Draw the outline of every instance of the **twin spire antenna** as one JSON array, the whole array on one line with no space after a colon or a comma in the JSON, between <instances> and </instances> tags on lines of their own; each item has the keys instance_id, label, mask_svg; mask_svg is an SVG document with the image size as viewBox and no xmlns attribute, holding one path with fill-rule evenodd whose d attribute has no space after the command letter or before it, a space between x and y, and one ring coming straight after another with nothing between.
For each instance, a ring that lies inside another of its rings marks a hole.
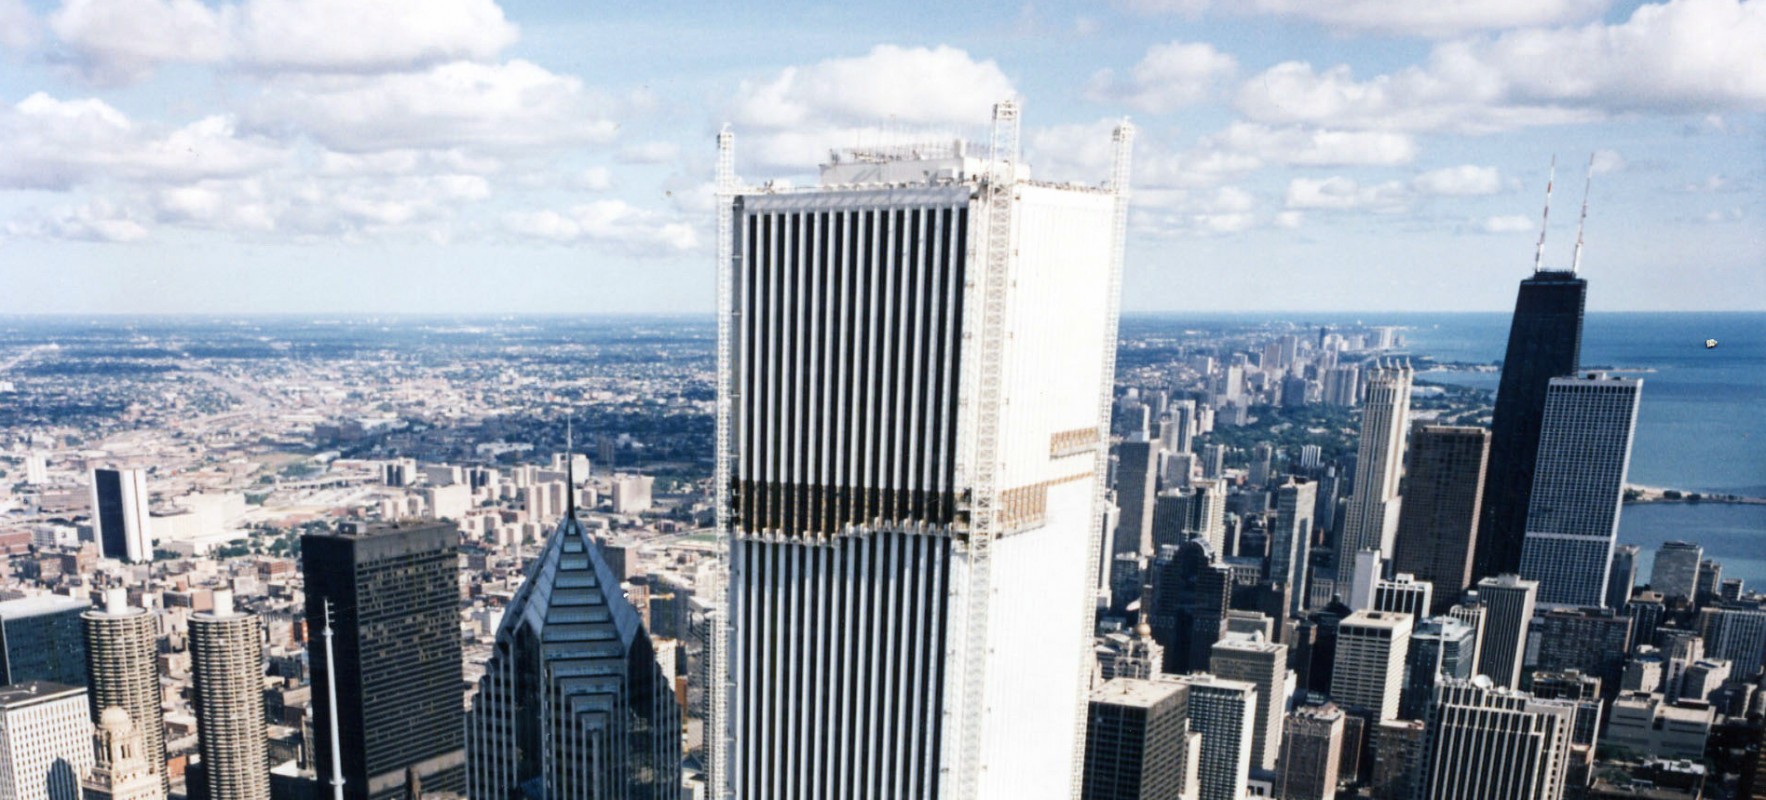
<instances>
[{"instance_id":1,"label":"twin spire antenna","mask_svg":"<svg viewBox=\"0 0 1766 800\"><path fill-rule=\"evenodd\" d=\"M1596 156L1591 153L1585 177L1584 196L1582 202L1576 239L1570 271L1573 275L1578 271L1584 244L1584 231L1588 208L1588 199ZM1555 154L1551 162L1551 170L1549 174L1540 234L1536 247L1535 262L1535 273L1543 271L1543 250L1549 218L1549 209L1555 178Z\"/></svg>"}]
</instances>

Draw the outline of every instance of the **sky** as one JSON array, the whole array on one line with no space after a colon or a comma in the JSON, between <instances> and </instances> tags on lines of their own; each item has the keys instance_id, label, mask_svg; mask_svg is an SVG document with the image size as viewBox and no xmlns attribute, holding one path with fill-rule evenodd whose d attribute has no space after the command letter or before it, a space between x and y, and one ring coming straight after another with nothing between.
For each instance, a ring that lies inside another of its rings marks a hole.
<instances>
[{"instance_id":1,"label":"sky","mask_svg":"<svg viewBox=\"0 0 1766 800\"><path fill-rule=\"evenodd\" d=\"M740 179L808 184L831 148L962 136L985 142L992 103L1021 98L1025 157L1037 177L1098 183L1108 178L1111 128L1126 116L1137 128L1123 306L1126 311L1464 311L1511 309L1516 283L1532 271L1550 162L1558 166L1543 263L1570 264L1586 172L1593 171L1582 263L1591 310L1766 310L1766 0L1129 0L1009 3L589 3L504 0L0 0L0 313L709 313L715 303L712 174L718 128L734 130Z\"/></svg>"}]
</instances>

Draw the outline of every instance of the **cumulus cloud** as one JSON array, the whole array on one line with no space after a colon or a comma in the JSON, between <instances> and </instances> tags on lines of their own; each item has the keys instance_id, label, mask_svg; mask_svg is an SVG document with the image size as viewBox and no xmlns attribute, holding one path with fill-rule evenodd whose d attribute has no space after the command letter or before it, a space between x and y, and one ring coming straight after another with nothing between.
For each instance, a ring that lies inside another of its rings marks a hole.
<instances>
[{"instance_id":1,"label":"cumulus cloud","mask_svg":"<svg viewBox=\"0 0 1766 800\"><path fill-rule=\"evenodd\" d=\"M1223 150L1250 156L1263 161L1292 165L1323 166L1345 166L1349 165L1388 166L1406 164L1416 159L1415 141L1406 134L1378 131L1343 131L1294 126L1275 127L1253 123L1235 123L1220 132L1203 138L1202 144L1205 149Z\"/></svg>"},{"instance_id":2,"label":"cumulus cloud","mask_svg":"<svg viewBox=\"0 0 1766 800\"><path fill-rule=\"evenodd\" d=\"M1144 13L1175 13L1193 17L1215 6L1223 12L1274 15L1310 20L1344 33L1368 32L1435 37L1449 37L1471 32L1576 22L1593 18L1605 10L1611 0L1434 0L1430 3L1407 0L1253 0L1215 5L1211 0L1126 0L1125 6Z\"/></svg>"},{"instance_id":3,"label":"cumulus cloud","mask_svg":"<svg viewBox=\"0 0 1766 800\"><path fill-rule=\"evenodd\" d=\"M103 199L81 205L31 213L24 218L7 222L4 229L10 237L63 239L78 241L118 243L140 241L149 235L148 229L125 211Z\"/></svg>"},{"instance_id":4,"label":"cumulus cloud","mask_svg":"<svg viewBox=\"0 0 1766 800\"><path fill-rule=\"evenodd\" d=\"M1119 80L1111 70L1102 70L1093 76L1088 92L1091 99L1102 102L1123 102L1141 111L1160 114L1212 99L1237 70L1237 60L1207 44L1176 41L1153 46L1128 75Z\"/></svg>"},{"instance_id":5,"label":"cumulus cloud","mask_svg":"<svg viewBox=\"0 0 1766 800\"><path fill-rule=\"evenodd\" d=\"M40 22L22 0L0 0L0 49L24 50L34 45L39 37Z\"/></svg>"},{"instance_id":6,"label":"cumulus cloud","mask_svg":"<svg viewBox=\"0 0 1766 800\"><path fill-rule=\"evenodd\" d=\"M1512 233L1532 230L1536 224L1534 220L1524 215L1501 215L1486 217L1479 226L1483 232L1493 234Z\"/></svg>"},{"instance_id":7,"label":"cumulus cloud","mask_svg":"<svg viewBox=\"0 0 1766 800\"><path fill-rule=\"evenodd\" d=\"M1606 174L1623 170L1627 166L1627 162L1618 151L1609 149L1596 150L1593 155L1590 167L1593 174Z\"/></svg>"},{"instance_id":8,"label":"cumulus cloud","mask_svg":"<svg viewBox=\"0 0 1766 800\"><path fill-rule=\"evenodd\" d=\"M187 181L208 177L245 174L276 165L291 157L289 149L265 138L241 134L230 117L212 116L172 130L138 124L100 99L60 100L40 91L9 107L0 107L0 153L0 187L64 190L101 179L160 182Z\"/></svg>"},{"instance_id":9,"label":"cumulus cloud","mask_svg":"<svg viewBox=\"0 0 1766 800\"><path fill-rule=\"evenodd\" d=\"M352 153L405 148L456 148L521 151L610 141L618 128L605 114L607 100L595 96L577 77L558 75L523 59L500 64L452 62L417 72L367 76L317 76L278 81L265 88L246 118L262 130L303 134L332 149Z\"/></svg>"},{"instance_id":10,"label":"cumulus cloud","mask_svg":"<svg viewBox=\"0 0 1766 800\"><path fill-rule=\"evenodd\" d=\"M1462 165L1423 172L1414 179L1411 184L1416 190L1426 194L1454 196L1487 195L1500 191L1502 184L1500 173L1495 167L1483 167L1472 165Z\"/></svg>"},{"instance_id":11,"label":"cumulus cloud","mask_svg":"<svg viewBox=\"0 0 1766 800\"><path fill-rule=\"evenodd\" d=\"M697 236L693 226L662 214L637 208L619 200L607 200L575 206L566 211L545 210L509 213L504 219L507 229L521 236L562 244L584 243L635 256L665 256L691 252L697 245Z\"/></svg>"},{"instance_id":12,"label":"cumulus cloud","mask_svg":"<svg viewBox=\"0 0 1766 800\"><path fill-rule=\"evenodd\" d=\"M228 63L250 70L314 72L374 72L407 70L458 59L488 60L515 41L518 33L493 0L401 0L364 3L353 0L250 0L211 7L197 0L66 0L49 18L49 25L70 61L91 79L107 82L139 80L164 63Z\"/></svg>"},{"instance_id":13,"label":"cumulus cloud","mask_svg":"<svg viewBox=\"0 0 1766 800\"><path fill-rule=\"evenodd\" d=\"M679 146L673 142L659 141L653 141L628 145L620 150L619 159L626 163L656 164L673 162L679 155Z\"/></svg>"},{"instance_id":14,"label":"cumulus cloud","mask_svg":"<svg viewBox=\"0 0 1766 800\"><path fill-rule=\"evenodd\" d=\"M1383 212L1403 210L1408 195L1403 185L1396 181L1364 186L1349 178L1334 176L1323 179L1296 178L1290 182L1286 196L1286 205L1291 209L1314 210L1358 210L1365 209Z\"/></svg>"}]
</instances>

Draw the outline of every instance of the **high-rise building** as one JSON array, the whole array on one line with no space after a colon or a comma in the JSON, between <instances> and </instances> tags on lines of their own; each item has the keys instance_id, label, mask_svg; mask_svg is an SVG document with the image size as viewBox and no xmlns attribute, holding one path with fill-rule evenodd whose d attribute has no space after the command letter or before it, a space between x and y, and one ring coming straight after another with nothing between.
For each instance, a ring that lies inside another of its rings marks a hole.
<instances>
[{"instance_id":1,"label":"high-rise building","mask_svg":"<svg viewBox=\"0 0 1766 800\"><path fill-rule=\"evenodd\" d=\"M89 698L87 731L101 723L104 710L113 707L122 708L143 735L143 755L165 791L169 794L162 698L157 668L157 645L158 623L154 614L147 609L129 607L126 589L113 588L105 592L105 607L91 609L82 614Z\"/></svg>"},{"instance_id":2,"label":"high-rise building","mask_svg":"<svg viewBox=\"0 0 1766 800\"><path fill-rule=\"evenodd\" d=\"M82 780L81 800L164 800L165 795L159 775L150 768L145 753L145 737L123 709L111 706L101 713L98 727L94 734L97 761L90 774Z\"/></svg>"},{"instance_id":3,"label":"high-rise building","mask_svg":"<svg viewBox=\"0 0 1766 800\"><path fill-rule=\"evenodd\" d=\"M269 800L270 790L264 699L263 625L258 614L237 610L231 590L215 590L212 611L192 613L189 622L192 685L204 779L209 800Z\"/></svg>"},{"instance_id":4,"label":"high-rise building","mask_svg":"<svg viewBox=\"0 0 1766 800\"><path fill-rule=\"evenodd\" d=\"M1563 700L1573 702L1576 708L1575 726L1572 736L1572 744L1592 748L1596 743L1600 726L1602 707L1602 684L1598 678L1574 670L1565 672L1535 671L1531 677L1531 693L1537 698L1543 700Z\"/></svg>"},{"instance_id":5,"label":"high-rise building","mask_svg":"<svg viewBox=\"0 0 1766 800\"><path fill-rule=\"evenodd\" d=\"M1422 720L1384 720L1369 728L1369 751L1373 763L1367 789L1368 795L1375 800L1413 800L1423 767L1426 726Z\"/></svg>"},{"instance_id":6,"label":"high-rise building","mask_svg":"<svg viewBox=\"0 0 1766 800\"><path fill-rule=\"evenodd\" d=\"M1696 543L1680 541L1669 541L1659 546L1654 558L1650 580L1650 588L1662 595L1665 599L1678 597L1693 600L1696 588L1699 566L1703 559L1703 548Z\"/></svg>"},{"instance_id":7,"label":"high-rise building","mask_svg":"<svg viewBox=\"0 0 1766 800\"><path fill-rule=\"evenodd\" d=\"M1605 606L1616 611L1623 611L1636 585L1637 573L1637 559L1641 549L1635 545L1619 545L1614 548Z\"/></svg>"},{"instance_id":8,"label":"high-rise building","mask_svg":"<svg viewBox=\"0 0 1766 800\"><path fill-rule=\"evenodd\" d=\"M93 529L104 557L139 563L151 560L153 540L150 531L149 495L144 470L96 468L92 472L92 489Z\"/></svg>"},{"instance_id":9,"label":"high-rise building","mask_svg":"<svg viewBox=\"0 0 1766 800\"><path fill-rule=\"evenodd\" d=\"M1164 449L1173 454L1191 453L1193 449L1193 442L1196 432L1197 412L1195 400L1186 399L1173 402L1170 407L1170 421L1161 433Z\"/></svg>"},{"instance_id":10,"label":"high-rise building","mask_svg":"<svg viewBox=\"0 0 1766 800\"><path fill-rule=\"evenodd\" d=\"M89 607L88 601L57 595L39 595L0 602L0 686L37 680L77 686L86 684L86 653L80 617Z\"/></svg>"},{"instance_id":11,"label":"high-rise building","mask_svg":"<svg viewBox=\"0 0 1766 800\"><path fill-rule=\"evenodd\" d=\"M1408 614L1361 610L1349 615L1338 624L1330 694L1333 701L1373 721L1393 719L1397 716L1404 683L1406 662L1414 623Z\"/></svg>"},{"instance_id":12,"label":"high-rise building","mask_svg":"<svg viewBox=\"0 0 1766 800\"><path fill-rule=\"evenodd\" d=\"M1247 479L1250 485L1260 488L1267 486L1271 480L1274 461L1274 449L1271 444L1264 442L1253 445Z\"/></svg>"},{"instance_id":13,"label":"high-rise building","mask_svg":"<svg viewBox=\"0 0 1766 800\"><path fill-rule=\"evenodd\" d=\"M1288 715L1285 728L1283 749L1275 796L1289 800L1335 800L1339 778L1340 757L1343 747L1345 715L1335 704L1326 703L1318 706L1302 706Z\"/></svg>"},{"instance_id":14,"label":"high-rise building","mask_svg":"<svg viewBox=\"0 0 1766 800\"><path fill-rule=\"evenodd\" d=\"M1154 442L1143 439L1131 439L1118 445L1119 460L1116 475L1116 496L1120 513L1116 535L1113 544L1113 553L1132 553L1146 556L1154 553L1153 536L1154 497L1157 475L1156 460L1160 452Z\"/></svg>"},{"instance_id":15,"label":"high-rise building","mask_svg":"<svg viewBox=\"0 0 1766 800\"><path fill-rule=\"evenodd\" d=\"M1500 688L1481 676L1470 681L1444 680L1438 684L1428 726L1428 757L1424 797L1440 800L1558 800L1563 797L1575 719L1575 706L1569 701L1541 700L1522 692Z\"/></svg>"},{"instance_id":16,"label":"high-rise building","mask_svg":"<svg viewBox=\"0 0 1766 800\"><path fill-rule=\"evenodd\" d=\"M1201 734L1200 761L1197 797L1201 800L1239 800L1246 796L1253 748L1257 701L1256 685L1246 682L1229 680L1205 673L1197 673L1177 679L1188 685L1191 728Z\"/></svg>"},{"instance_id":17,"label":"high-rise building","mask_svg":"<svg viewBox=\"0 0 1766 800\"><path fill-rule=\"evenodd\" d=\"M1363 550L1379 550L1386 558L1392 554L1401 506L1399 490L1406 445L1407 419L1410 404L1412 372L1408 364L1377 367L1368 376L1366 398L1362 415L1353 490L1350 496L1346 519L1338 543L1336 563L1340 580L1354 564L1354 553Z\"/></svg>"},{"instance_id":18,"label":"high-rise building","mask_svg":"<svg viewBox=\"0 0 1766 800\"><path fill-rule=\"evenodd\" d=\"M1391 579L1383 579L1375 581L1371 608L1380 611L1409 614L1416 623L1429 616L1434 605L1432 599L1433 587L1430 583L1419 581L1412 574L1400 572Z\"/></svg>"},{"instance_id":19,"label":"high-rise building","mask_svg":"<svg viewBox=\"0 0 1766 800\"><path fill-rule=\"evenodd\" d=\"M1188 686L1179 682L1116 678L1090 694L1081 797L1085 800L1181 800L1195 795L1193 789L1186 793L1186 783L1194 786L1200 735L1189 730Z\"/></svg>"},{"instance_id":20,"label":"high-rise building","mask_svg":"<svg viewBox=\"0 0 1766 800\"><path fill-rule=\"evenodd\" d=\"M1718 589L1722 581L1722 567L1721 563L1711 559L1704 559L1700 562L1694 597L1695 603L1702 606L1708 603L1717 597Z\"/></svg>"},{"instance_id":21,"label":"high-rise building","mask_svg":"<svg viewBox=\"0 0 1766 800\"><path fill-rule=\"evenodd\" d=\"M314 729L322 737L312 756L322 787L331 781L334 748L348 800L385 800L404 797L414 777L426 792L465 792L461 638L459 632L458 532L453 524L431 520L394 523L373 527L343 522L336 531L304 534L301 541L309 637L315 640L328 623L332 630L330 659L310 658ZM330 703L317 700L336 694L336 725Z\"/></svg>"},{"instance_id":22,"label":"high-rise building","mask_svg":"<svg viewBox=\"0 0 1766 800\"><path fill-rule=\"evenodd\" d=\"M1543 605L1600 606L1606 602L1608 574L1616 541L1642 381L1591 374L1585 377L1553 378L1548 389L1522 555L1521 577L1540 582L1539 601Z\"/></svg>"},{"instance_id":23,"label":"high-rise building","mask_svg":"<svg viewBox=\"0 0 1766 800\"><path fill-rule=\"evenodd\" d=\"M1221 678L1247 682L1256 686L1258 694L1252 746L1251 769L1261 771L1274 771L1280 751L1283 725L1288 698L1291 693L1287 665L1288 649L1285 645L1272 642L1259 634L1235 634L1229 633L1213 646L1209 672Z\"/></svg>"},{"instance_id":24,"label":"high-rise building","mask_svg":"<svg viewBox=\"0 0 1766 800\"><path fill-rule=\"evenodd\" d=\"M1532 623L1538 634L1538 647L1535 665L1538 670L1557 671L1574 670L1598 678L1611 694L1616 694L1623 673L1631 639L1632 619L1605 608L1587 608L1575 609L1559 608L1540 613Z\"/></svg>"},{"instance_id":25,"label":"high-rise building","mask_svg":"<svg viewBox=\"0 0 1766 800\"><path fill-rule=\"evenodd\" d=\"M1490 677L1498 687L1517 688L1524 659L1529 630L1537 602L1538 583L1510 574L1479 580L1477 595L1486 612L1481 638L1478 673Z\"/></svg>"},{"instance_id":26,"label":"high-rise building","mask_svg":"<svg viewBox=\"0 0 1766 800\"><path fill-rule=\"evenodd\" d=\"M1206 669L1211 657L1212 647L1221 635L1226 613L1230 605L1232 584L1231 569L1218 561L1210 547L1204 540L1190 540L1174 551L1166 551L1154 565L1149 616L1153 637L1164 649L1164 665L1167 673L1182 674Z\"/></svg>"},{"instance_id":27,"label":"high-rise building","mask_svg":"<svg viewBox=\"0 0 1766 800\"><path fill-rule=\"evenodd\" d=\"M667 800L680 796L681 721L674 693L639 613L620 590L621 576L610 566L601 547L576 516L574 504L570 503L505 610L468 719L467 751L470 797L500 798L531 794L555 800L589 800L609 796Z\"/></svg>"},{"instance_id":28,"label":"high-rise building","mask_svg":"<svg viewBox=\"0 0 1766 800\"><path fill-rule=\"evenodd\" d=\"M1753 673L1766 663L1766 609L1755 608L1706 608L1699 613L1699 633L1706 645L1706 653L1711 657L1732 661L1738 673Z\"/></svg>"},{"instance_id":29,"label":"high-rise building","mask_svg":"<svg viewBox=\"0 0 1766 800\"><path fill-rule=\"evenodd\" d=\"M1297 615L1305 611L1309 572L1310 542L1314 527L1313 518L1316 501L1316 484L1303 478L1291 478L1275 490L1276 516L1270 536L1267 574L1270 581L1284 584L1289 588L1290 604L1289 612Z\"/></svg>"},{"instance_id":30,"label":"high-rise building","mask_svg":"<svg viewBox=\"0 0 1766 800\"><path fill-rule=\"evenodd\" d=\"M820 187L742 193L729 181L730 137L720 137L720 183L728 192L721 283L718 491L730 541L730 682L722 725L731 749L713 785L750 800L788 796L792 786L817 785L833 796L1017 798L1069 793L1079 784L1094 608L1095 542L1106 465L1130 128L1118 128L1113 190L1031 182L1016 154L1016 103L995 107L1000 144L989 161L968 155L960 145L841 157L822 169ZM848 686L836 695L785 688Z\"/></svg>"},{"instance_id":31,"label":"high-rise building","mask_svg":"<svg viewBox=\"0 0 1766 800\"><path fill-rule=\"evenodd\" d=\"M1434 586L1432 614L1444 613L1472 582L1472 568L1489 443L1489 431L1475 427L1420 425L1411 434L1409 463L1393 558L1394 570L1411 573Z\"/></svg>"},{"instance_id":32,"label":"high-rise building","mask_svg":"<svg viewBox=\"0 0 1766 800\"><path fill-rule=\"evenodd\" d=\"M28 682L0 687L0 796L12 800L80 800L82 779L94 765L92 726L85 713L86 691L81 688L41 681Z\"/></svg>"},{"instance_id":33,"label":"high-rise building","mask_svg":"<svg viewBox=\"0 0 1766 800\"><path fill-rule=\"evenodd\" d=\"M1424 720L1437 676L1468 680L1476 675L1474 630L1467 623L1450 616L1439 616L1419 621L1412 632L1406 662L1406 678L1401 697L1399 716L1411 720Z\"/></svg>"},{"instance_id":34,"label":"high-rise building","mask_svg":"<svg viewBox=\"0 0 1766 800\"><path fill-rule=\"evenodd\" d=\"M1520 283L1493 413L1490 450L1473 575L1474 579L1519 571L1549 380L1576 372L1578 368L1587 282L1569 271L1537 271Z\"/></svg>"}]
</instances>

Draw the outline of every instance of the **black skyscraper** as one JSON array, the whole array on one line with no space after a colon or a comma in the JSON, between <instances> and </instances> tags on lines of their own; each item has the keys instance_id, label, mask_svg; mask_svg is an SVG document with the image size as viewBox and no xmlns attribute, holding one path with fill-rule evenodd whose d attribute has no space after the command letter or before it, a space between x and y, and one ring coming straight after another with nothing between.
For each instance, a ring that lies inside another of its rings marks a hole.
<instances>
[{"instance_id":1,"label":"black skyscraper","mask_svg":"<svg viewBox=\"0 0 1766 800\"><path fill-rule=\"evenodd\" d=\"M1219 639L1224 618L1230 604L1232 580L1230 568L1219 562L1206 540L1190 539L1174 551L1167 550L1153 566L1150 619L1153 637L1165 650L1163 666L1166 673L1179 674L1207 670L1212 647Z\"/></svg>"},{"instance_id":2,"label":"black skyscraper","mask_svg":"<svg viewBox=\"0 0 1766 800\"><path fill-rule=\"evenodd\" d=\"M427 521L363 529L347 523L337 532L304 535L302 544L313 695L316 773L321 786L328 786L331 773L330 712L326 699L329 682L323 648L324 600L331 603L341 763L345 797L356 800L406 797L408 778L413 770L424 792L465 792L462 646L459 628L458 532L451 523Z\"/></svg>"},{"instance_id":3,"label":"black skyscraper","mask_svg":"<svg viewBox=\"0 0 1766 800\"><path fill-rule=\"evenodd\" d=\"M1578 367L1586 294L1586 281L1569 271L1540 271L1521 282L1496 398L1473 580L1518 571L1549 379L1574 373Z\"/></svg>"}]
</instances>

